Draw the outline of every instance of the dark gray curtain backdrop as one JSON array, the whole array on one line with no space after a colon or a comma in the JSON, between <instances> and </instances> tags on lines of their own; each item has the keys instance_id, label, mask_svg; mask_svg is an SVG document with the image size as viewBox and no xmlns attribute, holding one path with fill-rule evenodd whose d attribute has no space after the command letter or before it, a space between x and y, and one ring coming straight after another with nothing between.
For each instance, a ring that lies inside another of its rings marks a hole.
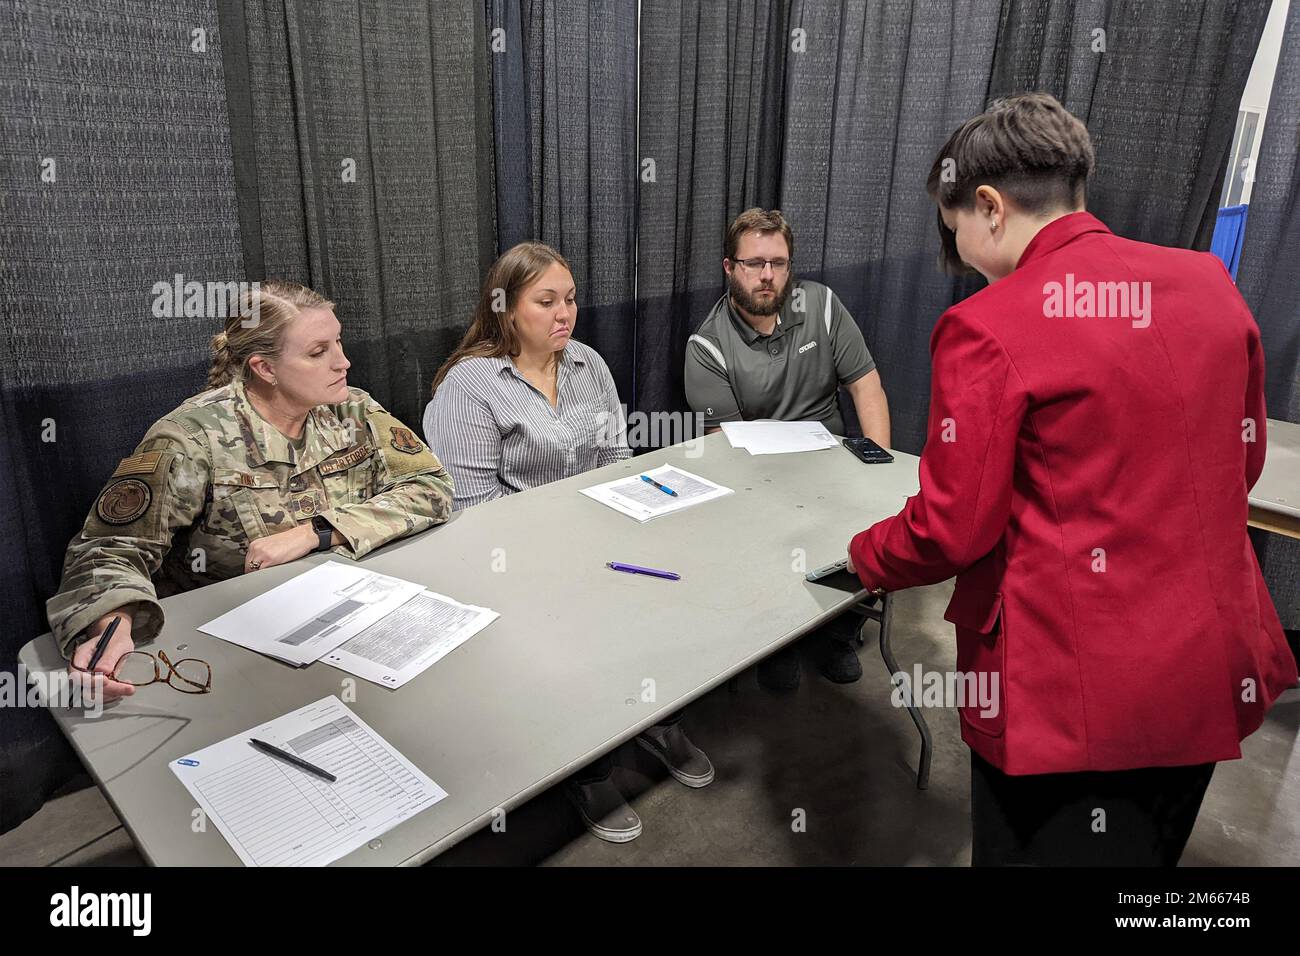
<instances>
[{"instance_id":1,"label":"dark gray curtain backdrop","mask_svg":"<svg viewBox=\"0 0 1300 956\"><path fill-rule=\"evenodd\" d=\"M947 307L983 284L951 278L939 273L935 209L923 186L936 152L957 125L984 109L999 15L997 2L962 0L953 5L886 2L835 4L796 1L791 12L791 27L806 30L807 51L790 53L787 72L785 161L781 201L795 231L798 272L828 283L858 322L878 367L890 404L893 446L915 454L923 443L928 407L930 364L928 342L935 321ZM846 423L857 421L851 402L841 399Z\"/></svg>"},{"instance_id":2,"label":"dark gray curtain backdrop","mask_svg":"<svg viewBox=\"0 0 1300 956\"><path fill-rule=\"evenodd\" d=\"M43 603L57 588L64 550L117 461L130 453L150 423L204 386L211 329L204 318L154 318L152 285L180 273L188 280L224 282L243 278L217 18L209 0L176 0L170 4L0 1L0 309L0 566L0 669L13 672L18 648L47 629ZM49 792L79 765L44 711L0 707L0 832L37 810ZM205 50L192 50L195 29L203 29ZM54 160L52 183L42 179L46 158Z\"/></svg>"},{"instance_id":3,"label":"dark gray curtain backdrop","mask_svg":"<svg viewBox=\"0 0 1300 956\"><path fill-rule=\"evenodd\" d=\"M1089 185L1088 208L1119 235L1165 245L1208 250L1240 100L1270 5L1259 0L1183 0L1177 3L1153 3L1140 0L1081 0L1072 4L1041 0L1004 0L989 92L990 98L1033 89L1052 93L1088 126L1097 155L1097 169ZM1104 54L1093 50L1098 40L1104 41Z\"/></svg>"},{"instance_id":4,"label":"dark gray curtain backdrop","mask_svg":"<svg viewBox=\"0 0 1300 956\"><path fill-rule=\"evenodd\" d=\"M930 332L942 310L982 285L982 279L955 281L937 274L934 208L924 191L924 181L938 148L956 126L998 96L1031 90L1051 91L1090 127L1099 163L1089 191L1089 208L1120 234L1157 243L1207 248L1237 107L1267 10L1267 4L1206 2L1179 4L970 0L949 5L884 2L839 5L795 0L790 25L808 30L808 52L789 55L783 206L795 226L799 271L830 283L862 327L889 396L895 447L920 452L928 413ZM1103 29L1104 52L1094 51L1094 28Z\"/></svg>"},{"instance_id":5,"label":"dark gray curtain backdrop","mask_svg":"<svg viewBox=\"0 0 1300 956\"><path fill-rule=\"evenodd\" d=\"M558 3L553 0L487 0L490 45L495 38L504 50L489 46L494 88L499 252L527 238L546 242L561 251L573 268L579 311L575 337L599 351L610 367L623 402L630 405L633 388L634 280L635 269L636 81L637 0L611 0L599 3Z\"/></svg>"},{"instance_id":6,"label":"dark gray curtain backdrop","mask_svg":"<svg viewBox=\"0 0 1300 956\"><path fill-rule=\"evenodd\" d=\"M685 410L682 372L686 342L723 290L723 241L728 223L746 207L776 205L780 184L784 68L788 38L788 4L730 0L702 4L685 0L643 0L641 13L639 195L635 406L644 411Z\"/></svg>"},{"instance_id":7,"label":"dark gray curtain backdrop","mask_svg":"<svg viewBox=\"0 0 1300 956\"><path fill-rule=\"evenodd\" d=\"M489 53L492 87L494 150L496 182L497 254L533 237L531 190L530 103L525 54L527 44L526 21L520 0L486 0Z\"/></svg>"},{"instance_id":8,"label":"dark gray curtain backdrop","mask_svg":"<svg viewBox=\"0 0 1300 956\"><path fill-rule=\"evenodd\" d=\"M236 161L241 183L241 219L252 279L278 277L300 281L334 298L352 366L350 381L369 391L403 421L418 429L433 375L466 328L495 245L490 77L482 0L391 0L382 4L353 0L218 0L226 35L235 52L226 57Z\"/></svg>"},{"instance_id":9,"label":"dark gray curtain backdrop","mask_svg":"<svg viewBox=\"0 0 1300 956\"><path fill-rule=\"evenodd\" d=\"M561 250L573 268L580 310L575 336L601 353L614 375L623 402L631 402L634 269L637 3L633 0L613 0L587 4L534 0L522 4L526 35L531 178L532 236Z\"/></svg>"},{"instance_id":10,"label":"dark gray curtain backdrop","mask_svg":"<svg viewBox=\"0 0 1300 956\"><path fill-rule=\"evenodd\" d=\"M1267 361L1266 378L1268 417L1300 423L1300 2L1292 1L1289 11L1256 170L1238 276L1239 287L1260 326ZM1300 540L1251 529L1270 592L1285 628L1300 629Z\"/></svg>"}]
</instances>

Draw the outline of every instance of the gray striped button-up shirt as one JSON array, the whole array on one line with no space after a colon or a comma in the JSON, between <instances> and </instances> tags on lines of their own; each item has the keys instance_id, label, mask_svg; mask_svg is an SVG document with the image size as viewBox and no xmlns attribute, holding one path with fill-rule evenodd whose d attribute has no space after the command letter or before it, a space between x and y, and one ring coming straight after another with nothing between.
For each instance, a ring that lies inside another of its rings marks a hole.
<instances>
[{"instance_id":1,"label":"gray striped button-up shirt","mask_svg":"<svg viewBox=\"0 0 1300 956\"><path fill-rule=\"evenodd\" d=\"M462 360L450 369L425 411L423 425L426 442L453 477L456 510L571 476L632 456L626 441L626 423L611 373L598 352L572 339L562 352L558 374L556 407L519 372L510 358L474 357Z\"/></svg>"}]
</instances>

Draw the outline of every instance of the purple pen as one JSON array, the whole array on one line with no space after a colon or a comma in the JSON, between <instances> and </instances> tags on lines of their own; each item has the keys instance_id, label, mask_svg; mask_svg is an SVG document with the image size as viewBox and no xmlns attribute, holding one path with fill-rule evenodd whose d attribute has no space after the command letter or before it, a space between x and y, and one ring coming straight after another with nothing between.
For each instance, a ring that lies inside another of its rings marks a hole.
<instances>
[{"instance_id":1,"label":"purple pen","mask_svg":"<svg viewBox=\"0 0 1300 956\"><path fill-rule=\"evenodd\" d=\"M648 575L671 580L680 580L680 575L674 572L654 569L628 564L616 562L608 562L607 567L617 571L628 573Z\"/></svg>"}]
</instances>

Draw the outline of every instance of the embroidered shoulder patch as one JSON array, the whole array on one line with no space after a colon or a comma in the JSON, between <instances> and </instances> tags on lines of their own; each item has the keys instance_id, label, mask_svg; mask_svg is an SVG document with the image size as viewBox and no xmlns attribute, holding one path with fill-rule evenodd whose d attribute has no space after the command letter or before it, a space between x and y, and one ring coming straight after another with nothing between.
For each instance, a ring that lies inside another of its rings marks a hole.
<instances>
[{"instance_id":1,"label":"embroidered shoulder patch","mask_svg":"<svg viewBox=\"0 0 1300 956\"><path fill-rule=\"evenodd\" d=\"M161 451L151 451L123 459L110 477L114 478L139 474L151 474L155 472L163 454Z\"/></svg>"},{"instance_id":2,"label":"embroidered shoulder patch","mask_svg":"<svg viewBox=\"0 0 1300 956\"><path fill-rule=\"evenodd\" d=\"M443 470L441 465L428 447L419 439L415 433L386 411L376 411L368 416L368 426L382 456L384 467L390 479L401 479L408 475Z\"/></svg>"},{"instance_id":3,"label":"embroidered shoulder patch","mask_svg":"<svg viewBox=\"0 0 1300 956\"><path fill-rule=\"evenodd\" d=\"M101 494L96 504L96 512L99 518L108 525L119 526L132 523L146 513L154 497L148 484L136 478L124 478L109 485Z\"/></svg>"},{"instance_id":4,"label":"embroidered shoulder patch","mask_svg":"<svg viewBox=\"0 0 1300 956\"><path fill-rule=\"evenodd\" d=\"M424 448L423 444L418 440L410 429L404 426L390 426L389 430L392 436L390 443L394 449L407 454L414 455L419 454Z\"/></svg>"}]
</instances>

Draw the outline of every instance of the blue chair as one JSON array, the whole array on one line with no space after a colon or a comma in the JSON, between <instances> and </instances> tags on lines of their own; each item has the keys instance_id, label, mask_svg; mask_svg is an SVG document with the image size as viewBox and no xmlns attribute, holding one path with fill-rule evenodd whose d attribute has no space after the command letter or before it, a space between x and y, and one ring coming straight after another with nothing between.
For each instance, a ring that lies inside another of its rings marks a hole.
<instances>
[{"instance_id":1,"label":"blue chair","mask_svg":"<svg viewBox=\"0 0 1300 956\"><path fill-rule=\"evenodd\" d=\"M1248 204L1219 208L1211 245L1211 251L1220 258L1235 282L1243 242L1248 209Z\"/></svg>"}]
</instances>

